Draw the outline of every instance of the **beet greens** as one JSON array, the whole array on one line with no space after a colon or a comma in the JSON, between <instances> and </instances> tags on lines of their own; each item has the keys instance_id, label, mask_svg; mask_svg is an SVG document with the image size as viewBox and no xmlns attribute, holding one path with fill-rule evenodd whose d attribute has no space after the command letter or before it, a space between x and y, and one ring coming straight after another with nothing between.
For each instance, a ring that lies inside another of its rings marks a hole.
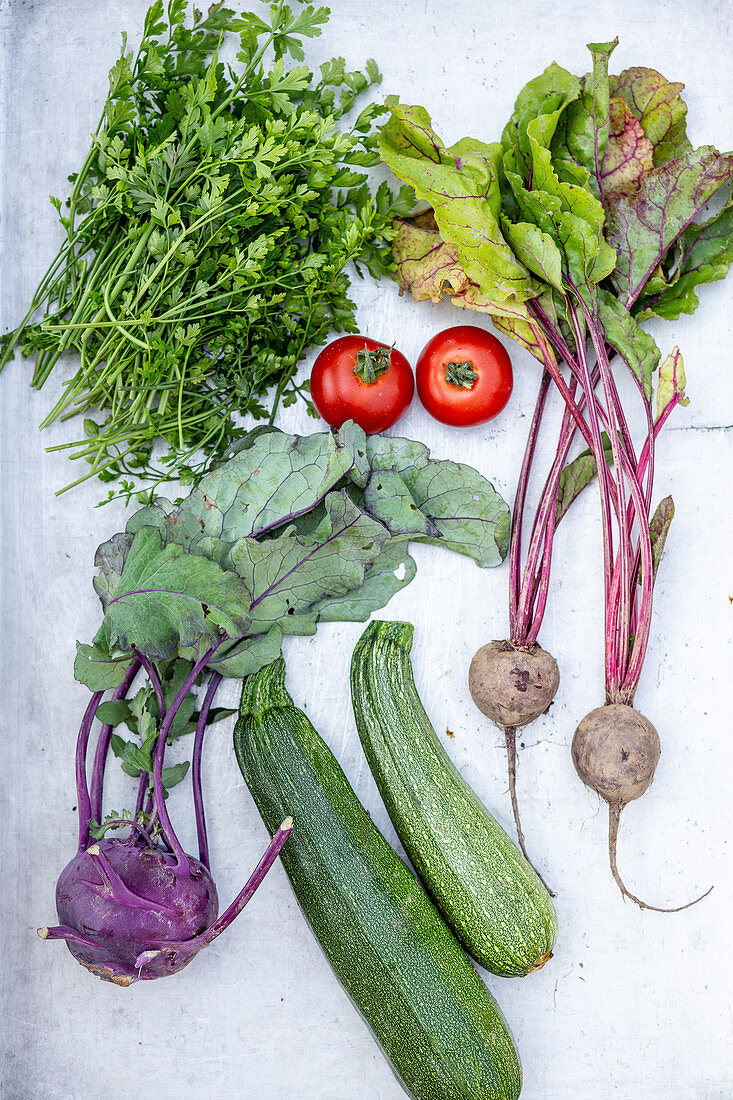
<instances>
[{"instance_id":1,"label":"beet greens","mask_svg":"<svg viewBox=\"0 0 733 1100\"><path fill-rule=\"evenodd\" d=\"M489 313L499 329L526 348L544 368L516 496L510 553L510 641L506 643L527 654L535 647L547 599L554 529L579 490L598 474L604 562L606 707L604 721L594 720L592 739L583 727L584 751L573 753L582 778L610 802L609 850L613 875L623 894L648 907L626 889L616 866L616 840L620 810L648 786L656 764L654 736L632 706L649 640L655 574L675 508L667 497L652 511L656 438L675 407L687 403L682 359L677 348L663 361L654 339L639 324L650 317L674 319L697 308L697 286L724 277L733 257L732 158L709 146L693 149L686 135L682 84L671 83L652 68L635 67L609 77L608 60L618 41L590 46L593 70L580 79L554 63L521 91L500 143L465 138L447 149L435 134L425 109L387 100L392 116L381 131L380 148L384 160L433 211L399 223L394 249L402 286L420 300L449 296L456 305ZM522 534L527 487L550 383L562 395L565 410L554 460L540 497L523 569ZM513 804L521 842L514 790L514 728L486 696L498 676L484 661L477 675L478 704L507 729ZM635 440L630 402L622 398L621 373L630 373L646 427ZM588 450L566 463L579 432ZM512 666L515 684L504 682L504 701L523 679ZM628 723L617 707L638 716ZM637 773L629 775L629 760L637 761Z\"/></svg>"}]
</instances>

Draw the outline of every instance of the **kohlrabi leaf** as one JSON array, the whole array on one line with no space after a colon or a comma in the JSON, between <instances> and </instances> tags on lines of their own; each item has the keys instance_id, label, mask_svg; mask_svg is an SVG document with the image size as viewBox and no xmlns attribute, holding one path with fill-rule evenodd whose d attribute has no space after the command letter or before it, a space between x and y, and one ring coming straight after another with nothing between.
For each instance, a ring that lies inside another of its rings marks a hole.
<instances>
[{"instance_id":1,"label":"kohlrabi leaf","mask_svg":"<svg viewBox=\"0 0 733 1100\"><path fill-rule=\"evenodd\" d=\"M400 474L393 470L376 470L372 474L364 492L363 503L368 512L384 524L393 535L424 536L440 537L440 532L432 520L422 512Z\"/></svg>"},{"instance_id":2,"label":"kohlrabi leaf","mask_svg":"<svg viewBox=\"0 0 733 1100\"><path fill-rule=\"evenodd\" d=\"M320 621L366 621L372 612L385 606L391 597L414 578L417 566L408 551L407 540L391 539L384 547L372 565L368 568L361 585L342 596L327 597L310 608Z\"/></svg>"},{"instance_id":3,"label":"kohlrabi leaf","mask_svg":"<svg viewBox=\"0 0 733 1100\"><path fill-rule=\"evenodd\" d=\"M345 434L349 444L344 444L338 435L329 431L306 436L296 436L277 431L258 433L251 446L242 448L229 460L201 480L197 488L176 508L166 515L166 541L190 546L208 537L230 544L243 537L256 536L281 526L314 507L356 464L355 446L360 431L361 447L365 446L363 431L352 426Z\"/></svg>"},{"instance_id":4,"label":"kohlrabi leaf","mask_svg":"<svg viewBox=\"0 0 733 1100\"><path fill-rule=\"evenodd\" d=\"M639 318L658 317L674 321L683 313L693 313L699 304L696 290L698 286L724 278L733 260L733 203L729 200L719 212L701 224L693 222L680 236L678 240L680 255L674 274L674 280L664 284L650 297L644 294L640 300Z\"/></svg>"},{"instance_id":5,"label":"kohlrabi leaf","mask_svg":"<svg viewBox=\"0 0 733 1100\"><path fill-rule=\"evenodd\" d=\"M104 606L115 593L124 568L125 561L132 542L132 536L126 533L119 533L98 547L95 555L94 564L99 570L93 581L94 587Z\"/></svg>"},{"instance_id":6,"label":"kohlrabi leaf","mask_svg":"<svg viewBox=\"0 0 733 1100\"><path fill-rule=\"evenodd\" d=\"M617 351L630 367L643 387L647 400L651 402L652 390L652 374L659 364L661 353L653 337L642 329L632 315L626 311L615 296L599 288L597 296L598 317L607 342Z\"/></svg>"},{"instance_id":7,"label":"kohlrabi leaf","mask_svg":"<svg viewBox=\"0 0 733 1100\"><path fill-rule=\"evenodd\" d=\"M193 692L189 692L179 706L168 733L168 741L170 742L183 735L191 729L190 724L193 716L196 710L196 697ZM157 716L157 706L153 711ZM181 662L186 664L189 662Z\"/></svg>"},{"instance_id":8,"label":"kohlrabi leaf","mask_svg":"<svg viewBox=\"0 0 733 1100\"><path fill-rule=\"evenodd\" d=\"M622 99L638 121L654 149L653 158L654 166L658 167L691 148L686 132L686 106L680 95L684 87L683 83L671 82L654 69L636 66L610 78L611 95Z\"/></svg>"},{"instance_id":9,"label":"kohlrabi leaf","mask_svg":"<svg viewBox=\"0 0 733 1100\"><path fill-rule=\"evenodd\" d=\"M98 720L104 724L108 724L114 728L118 725L129 722L131 718L131 713L128 700L124 699L117 700L111 699L101 703L98 707L95 715Z\"/></svg>"},{"instance_id":10,"label":"kohlrabi leaf","mask_svg":"<svg viewBox=\"0 0 733 1100\"><path fill-rule=\"evenodd\" d=\"M112 645L108 624L104 620L91 645L77 642L77 650L74 666L74 677L93 692L118 687L124 679L134 655L128 652L124 652Z\"/></svg>"},{"instance_id":11,"label":"kohlrabi leaf","mask_svg":"<svg viewBox=\"0 0 733 1100\"><path fill-rule=\"evenodd\" d=\"M311 605L327 596L342 595L362 584L366 570L376 559L389 534L385 527L355 505L344 490L330 494L326 499L326 515L317 533L309 540L302 539L292 527L275 538L259 541L248 538L239 540L232 549L230 560L252 594L250 633L265 633L277 622L285 633L314 633L317 617L309 611Z\"/></svg>"},{"instance_id":12,"label":"kohlrabi leaf","mask_svg":"<svg viewBox=\"0 0 733 1100\"><path fill-rule=\"evenodd\" d=\"M438 534L411 535L416 541L437 543L457 552L471 556L482 566L499 563L505 556L508 546L508 507L490 483L471 467L446 460L429 459L429 450L424 445L396 437L369 436L367 445L373 470L393 471L399 474L421 512L435 524Z\"/></svg>"},{"instance_id":13,"label":"kohlrabi leaf","mask_svg":"<svg viewBox=\"0 0 733 1100\"><path fill-rule=\"evenodd\" d=\"M381 157L399 178L414 188L418 198L430 203L443 240L457 247L462 268L490 299L500 303L506 300L525 301L537 293L528 273L516 258L502 235L498 221L501 200L499 180L500 145L461 141L452 149L447 149L432 129L430 118L423 108L399 104L393 96L386 101L392 115L380 132L379 141Z\"/></svg>"},{"instance_id":14,"label":"kohlrabi leaf","mask_svg":"<svg viewBox=\"0 0 733 1100\"><path fill-rule=\"evenodd\" d=\"M565 466L561 474L556 511L555 528L567 512L573 502L596 476L597 468L595 459L591 451L587 449ZM613 461L611 442L606 433L602 433L604 452L607 461L610 467Z\"/></svg>"},{"instance_id":15,"label":"kohlrabi leaf","mask_svg":"<svg viewBox=\"0 0 733 1100\"><path fill-rule=\"evenodd\" d=\"M600 179L604 203L608 207L624 195L633 195L638 189L643 179L654 167L654 146L645 133L641 124L624 101L618 97L610 100L610 130L601 166Z\"/></svg>"},{"instance_id":16,"label":"kohlrabi leaf","mask_svg":"<svg viewBox=\"0 0 733 1100\"><path fill-rule=\"evenodd\" d=\"M616 270L611 276L626 309L631 309L652 274L668 250L719 188L733 177L733 156L722 155L710 145L696 150L689 150L655 170L644 178L635 194L621 197L608 211L606 235L617 254Z\"/></svg>"},{"instance_id":17,"label":"kohlrabi leaf","mask_svg":"<svg viewBox=\"0 0 733 1100\"><path fill-rule=\"evenodd\" d=\"M174 765L163 767L161 777L164 790L164 795L174 786L183 780L187 774L190 766L190 762L186 760Z\"/></svg>"},{"instance_id":18,"label":"kohlrabi leaf","mask_svg":"<svg viewBox=\"0 0 733 1100\"><path fill-rule=\"evenodd\" d=\"M227 676L244 676L271 662L279 654L283 633L313 633L319 620L364 619L412 579L416 566L407 549L408 538L418 537L470 555L483 565L497 564L506 552L509 510L487 480L470 467L432 459L424 444L399 437L367 436L349 421L336 433L319 433L304 439L266 428L249 434L234 456L178 506L162 498L131 516L127 531L100 546L96 559L101 572L95 583L105 610L105 620L93 646L80 647L77 676L95 689L120 684L136 648L158 661L167 706L190 671L190 661L199 660L215 640L220 644L208 667ZM181 709L180 732L187 732L195 718L193 694ZM155 698L148 693L144 706L155 713Z\"/></svg>"},{"instance_id":19,"label":"kohlrabi leaf","mask_svg":"<svg viewBox=\"0 0 733 1100\"><path fill-rule=\"evenodd\" d=\"M134 647L149 657L168 658L174 655L179 647L191 646L202 640L211 644L222 632L235 639L246 632L248 624L249 591L239 576L224 570L214 562L188 553L175 543L164 546L159 530L145 526L135 535L113 592L103 599L106 619L112 640L123 649Z\"/></svg>"},{"instance_id":20,"label":"kohlrabi leaf","mask_svg":"<svg viewBox=\"0 0 733 1100\"><path fill-rule=\"evenodd\" d=\"M498 565L507 554L509 534L509 508L487 480L470 467L449 461L430 460L427 466L413 474L405 473L404 477L414 499L423 513L433 521L439 532L438 538L428 535L414 536L416 541L438 544L472 558L481 566Z\"/></svg>"},{"instance_id":21,"label":"kohlrabi leaf","mask_svg":"<svg viewBox=\"0 0 733 1100\"><path fill-rule=\"evenodd\" d=\"M122 770L128 775L137 779L143 772L152 772L152 760L149 750L142 748L133 741L127 741L117 734L113 734L110 739L110 746L114 754L121 762Z\"/></svg>"},{"instance_id":22,"label":"kohlrabi leaf","mask_svg":"<svg viewBox=\"0 0 733 1100\"><path fill-rule=\"evenodd\" d=\"M229 648L224 646L214 657L208 666L225 676L239 679L255 673L276 659L281 654L282 640L282 630L276 624L265 634L248 635Z\"/></svg>"},{"instance_id":23,"label":"kohlrabi leaf","mask_svg":"<svg viewBox=\"0 0 733 1100\"><path fill-rule=\"evenodd\" d=\"M367 448L370 465L373 470L392 470L404 475L417 472L428 466L430 459L430 452L424 444L401 437L390 437L379 435L368 436L367 443Z\"/></svg>"},{"instance_id":24,"label":"kohlrabi leaf","mask_svg":"<svg viewBox=\"0 0 733 1100\"><path fill-rule=\"evenodd\" d=\"M658 421L670 405L679 404L684 406L689 403L689 399L685 395L686 380L683 362L679 348L675 347L671 353L660 366L657 386L656 415Z\"/></svg>"}]
</instances>

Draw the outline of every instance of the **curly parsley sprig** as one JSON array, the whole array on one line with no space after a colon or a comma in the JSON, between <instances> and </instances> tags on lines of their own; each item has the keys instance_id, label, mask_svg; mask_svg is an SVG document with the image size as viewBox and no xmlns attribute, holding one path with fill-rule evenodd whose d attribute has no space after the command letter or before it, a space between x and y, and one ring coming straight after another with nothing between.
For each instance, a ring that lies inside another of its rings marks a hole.
<instances>
[{"instance_id":1,"label":"curly parsley sprig","mask_svg":"<svg viewBox=\"0 0 733 1100\"><path fill-rule=\"evenodd\" d=\"M243 433L240 413L273 420L279 405L308 399L306 386L295 384L296 368L307 348L324 343L329 332L357 329L346 266L378 276L391 273L392 216L409 206L409 193L393 196L385 183L371 193L364 170L380 162L371 126L384 107L367 105L348 129L336 127L360 95L382 79L372 60L362 72L348 72L341 57L322 64L318 80L304 64L286 69L285 57L304 60L303 39L319 36L329 10L308 5L296 13L285 3L272 3L268 20L214 4L205 18L195 9L193 26L186 26L186 0L156 1L148 11L137 53L123 51L109 73L109 93L89 151L66 203L52 199L67 237L36 291L23 322L3 338L2 367L18 347L36 363L31 385L40 390L65 352L77 353L79 366L41 425L82 415L85 437L56 446L90 467L66 489L92 477L115 483L107 499L154 487L164 479L194 485ZM224 64L217 54L222 41L233 32L240 37L235 64Z\"/></svg>"}]
</instances>

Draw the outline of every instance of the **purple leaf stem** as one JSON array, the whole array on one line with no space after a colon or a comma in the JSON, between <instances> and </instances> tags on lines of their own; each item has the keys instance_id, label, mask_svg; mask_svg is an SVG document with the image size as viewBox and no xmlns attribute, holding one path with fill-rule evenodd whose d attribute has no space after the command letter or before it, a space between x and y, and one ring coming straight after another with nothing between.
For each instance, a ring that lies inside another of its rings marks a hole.
<instances>
[{"instance_id":1,"label":"purple leaf stem","mask_svg":"<svg viewBox=\"0 0 733 1100\"><path fill-rule=\"evenodd\" d=\"M80 727L76 745L75 768L78 810L79 814L79 852L85 851L89 838L89 826L91 818L91 803L86 771L86 759L90 733L96 713L97 708L103 697L105 691L97 691L91 696L84 713Z\"/></svg>"},{"instance_id":2,"label":"purple leaf stem","mask_svg":"<svg viewBox=\"0 0 733 1100\"><path fill-rule=\"evenodd\" d=\"M175 907L166 905L157 897L154 903L131 890L124 881L105 853L96 842L87 849L87 854L94 864L96 870L102 880L102 885L89 884L98 894L112 898L117 904L136 909L150 909L153 903L155 910L174 918L180 914Z\"/></svg>"},{"instance_id":3,"label":"purple leaf stem","mask_svg":"<svg viewBox=\"0 0 733 1100\"><path fill-rule=\"evenodd\" d=\"M166 715L166 706L162 684L152 661L144 654L139 654L140 661L149 678L154 690L158 707L158 720L161 724ZM136 802L136 815L144 810L149 816L152 812L152 800L149 796L146 804L146 797L149 787L149 778L147 773L141 773Z\"/></svg>"},{"instance_id":4,"label":"purple leaf stem","mask_svg":"<svg viewBox=\"0 0 733 1100\"><path fill-rule=\"evenodd\" d=\"M670 400L657 418L652 424L651 431L643 446L639 461L638 474L641 485L648 463L650 472L647 484L648 490L645 496L645 503L647 507L647 515L651 504L651 491L653 486L654 444L661 429L671 413L678 406L680 399L680 394L675 392ZM640 559L640 547L637 547L634 565L634 575L638 574ZM632 622L631 631L635 633L635 622ZM632 502L629 502L629 509L633 507Z\"/></svg>"},{"instance_id":5,"label":"purple leaf stem","mask_svg":"<svg viewBox=\"0 0 733 1100\"><path fill-rule=\"evenodd\" d=\"M196 661L166 714L159 731L153 759L153 804L159 819L162 833L175 856L177 868L189 868L189 861L174 831L166 808L162 780L162 771L166 740L177 711L203 669L225 639L226 635L222 635L217 643L210 647L206 653Z\"/></svg>"},{"instance_id":6,"label":"purple leaf stem","mask_svg":"<svg viewBox=\"0 0 733 1100\"><path fill-rule=\"evenodd\" d=\"M624 464L627 468L630 494L633 482L638 486L636 478L636 459L633 447L627 452L622 433L615 431L610 419L615 415L620 429L621 423L618 414L620 402L606 353L604 341L593 323L588 324L600 368L601 380L609 415L609 435L616 477L618 533L618 550L610 588L607 592L606 623L606 647L611 649L612 660L606 672L615 691L620 686L616 679L621 668L625 668L627 664L632 605L635 594L631 587L635 583L632 571L632 547L628 511L624 491ZM622 464L621 453L625 452L626 463ZM643 516L639 515L639 523L643 524Z\"/></svg>"},{"instance_id":7,"label":"purple leaf stem","mask_svg":"<svg viewBox=\"0 0 733 1100\"><path fill-rule=\"evenodd\" d=\"M99 948L97 941L67 926L61 925L59 926L47 927L37 929L37 933L41 939L61 939L81 945Z\"/></svg>"},{"instance_id":8,"label":"purple leaf stem","mask_svg":"<svg viewBox=\"0 0 733 1100\"><path fill-rule=\"evenodd\" d=\"M606 397L609 409L613 407L620 433L626 447L633 469L636 470L637 461L632 439L610 365L608 350L599 325L598 319L592 315L585 301L579 293L575 291L590 333L598 361L603 363L606 369L604 391L608 382L608 390ZM645 406L649 407L642 385L641 390ZM634 375L630 368L630 374Z\"/></svg>"},{"instance_id":9,"label":"purple leaf stem","mask_svg":"<svg viewBox=\"0 0 733 1100\"><path fill-rule=\"evenodd\" d=\"M543 619L546 607L549 591L550 570L552 553L552 545L554 534L554 524L547 526L545 533L545 542L542 556L541 569L537 582L533 587L533 594L532 605L534 609L534 616L526 631L526 644L536 643Z\"/></svg>"},{"instance_id":10,"label":"purple leaf stem","mask_svg":"<svg viewBox=\"0 0 733 1100\"><path fill-rule=\"evenodd\" d=\"M574 365L577 371L577 361L575 357L567 344L563 339L561 334L551 322L537 300L533 299L527 303L531 311L540 322L544 331L558 354L568 365L571 369Z\"/></svg>"},{"instance_id":11,"label":"purple leaf stem","mask_svg":"<svg viewBox=\"0 0 733 1100\"><path fill-rule=\"evenodd\" d=\"M551 374L545 369L542 375L536 403L525 450L516 492L512 517L510 548L510 567L509 580L510 602L510 637L513 644L522 644L515 636L518 632L518 615L520 598L521 540L524 508L528 483L540 425L551 381Z\"/></svg>"},{"instance_id":12,"label":"purple leaf stem","mask_svg":"<svg viewBox=\"0 0 733 1100\"><path fill-rule=\"evenodd\" d=\"M606 692L607 702L631 703L638 683L649 633L652 607L653 571L653 561L648 522L648 511L638 479L632 475L628 458L622 448L620 458L627 470L631 497L629 504L633 510L627 522L627 530L631 531L638 519L639 537L632 564L633 568L628 579L629 617L626 622L619 613L623 594L622 561L619 557L614 563L610 595L607 604L607 634L625 632L627 643L620 652L607 659L606 670ZM635 643L639 640L641 657L636 664L636 680L631 684L627 683L629 666L628 645L632 631L636 637L632 653L637 652ZM641 607L637 610L637 575L641 572Z\"/></svg>"},{"instance_id":13,"label":"purple leaf stem","mask_svg":"<svg viewBox=\"0 0 733 1100\"><path fill-rule=\"evenodd\" d=\"M546 334L555 349L567 364L573 377L579 380L584 390L584 379L577 360L560 334L551 323L549 319L535 299L527 304L546 330ZM592 319L584 301L572 282L565 276L566 280L578 298L587 318L592 332L593 328ZM601 419L602 425L610 435L611 429L604 407L599 403L597 407L597 412ZM585 341L579 327L575 327L576 341L585 350ZM592 451L594 450L593 440L589 431L583 431L584 439ZM575 412L566 400L566 404L577 423L577 416ZM597 385L599 375L595 374L593 384L593 390ZM613 478L609 470L609 484L613 487ZM580 401L578 405L578 410L582 411L584 402ZM560 387L564 400L566 392ZM630 444L630 434L626 434ZM621 408L619 401L616 407ZM630 453L634 454L632 446Z\"/></svg>"},{"instance_id":14,"label":"purple leaf stem","mask_svg":"<svg viewBox=\"0 0 733 1100\"><path fill-rule=\"evenodd\" d=\"M200 860L206 868L210 869L209 853L202 791L201 766L203 740L208 720L209 712L222 677L222 673L214 673L211 677L198 717L192 756L192 786Z\"/></svg>"},{"instance_id":15,"label":"purple leaf stem","mask_svg":"<svg viewBox=\"0 0 733 1100\"><path fill-rule=\"evenodd\" d=\"M544 487L536 513L526 562L523 574L517 619L516 637L512 633L511 642L521 645L528 644L530 640L528 636L529 623L538 590L537 569L540 562L544 571L549 575L552 539L554 532L560 476L576 429L567 407L563 419L557 453ZM541 621L541 616L534 636L535 642ZM551 536L547 539L548 530Z\"/></svg>"},{"instance_id":16,"label":"purple leaf stem","mask_svg":"<svg viewBox=\"0 0 733 1100\"><path fill-rule=\"evenodd\" d=\"M138 790L135 809L135 813L136 815L143 811L145 800L145 796L148 789L148 777L147 773L142 773L139 780Z\"/></svg>"},{"instance_id":17,"label":"purple leaf stem","mask_svg":"<svg viewBox=\"0 0 733 1100\"><path fill-rule=\"evenodd\" d=\"M593 438L589 426L585 421L579 408L552 354L543 354L543 362L550 373L577 425L587 442L589 447L593 448ZM550 349L546 348L545 341L541 339L541 332L530 323L531 330L543 352L549 353ZM570 369L573 370L573 366L569 363Z\"/></svg>"},{"instance_id":18,"label":"purple leaf stem","mask_svg":"<svg viewBox=\"0 0 733 1100\"><path fill-rule=\"evenodd\" d=\"M105 723L101 728L97 744L92 772L90 801L91 805L91 815L94 820L101 824L104 772L113 726ZM137 660L133 660L122 682L115 691L111 699L116 701L125 698L140 668L141 662Z\"/></svg>"},{"instance_id":19,"label":"purple leaf stem","mask_svg":"<svg viewBox=\"0 0 733 1100\"><path fill-rule=\"evenodd\" d=\"M617 696L610 701L631 704L639 681L650 632L652 605L653 575L653 560L646 505L638 481L632 475L625 453L622 448L620 458L626 467L630 490L636 510L639 527L639 540L641 555L641 593L637 629L631 653L619 687ZM636 575L632 574L630 583L636 585Z\"/></svg>"},{"instance_id":20,"label":"purple leaf stem","mask_svg":"<svg viewBox=\"0 0 733 1100\"><path fill-rule=\"evenodd\" d=\"M160 952L172 950L183 955L192 956L209 944L228 927L243 909L261 884L286 841L293 827L292 818L287 818L281 825L271 840L263 856L244 887L226 910L211 926L198 936L184 941L151 941L151 948L140 955L136 961L136 966L140 967Z\"/></svg>"},{"instance_id":21,"label":"purple leaf stem","mask_svg":"<svg viewBox=\"0 0 733 1100\"><path fill-rule=\"evenodd\" d=\"M117 827L128 827L136 831L139 835L151 849L155 849L155 845L147 829L139 822L133 819L120 817L118 818L107 818L104 823L106 828Z\"/></svg>"},{"instance_id":22,"label":"purple leaf stem","mask_svg":"<svg viewBox=\"0 0 733 1100\"><path fill-rule=\"evenodd\" d=\"M597 474L601 500L604 558L604 589L606 605L608 600L613 559L613 537L611 523L611 494L609 486L609 472L602 441L598 415L599 400L593 390L583 337L576 311L569 303L569 312L574 331L579 354L580 371L586 399L591 431L591 449L596 460ZM617 480L621 480L621 469L617 473Z\"/></svg>"}]
</instances>

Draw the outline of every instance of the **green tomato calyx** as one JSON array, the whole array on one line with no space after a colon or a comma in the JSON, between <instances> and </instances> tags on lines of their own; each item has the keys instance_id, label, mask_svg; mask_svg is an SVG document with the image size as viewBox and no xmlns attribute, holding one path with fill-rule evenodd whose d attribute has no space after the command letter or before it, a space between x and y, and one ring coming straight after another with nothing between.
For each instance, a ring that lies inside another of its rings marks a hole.
<instances>
[{"instance_id":1,"label":"green tomato calyx","mask_svg":"<svg viewBox=\"0 0 733 1100\"><path fill-rule=\"evenodd\" d=\"M381 346L371 350L366 346L358 352L354 369L354 374L364 383L368 385L375 383L382 374L386 372L391 363L392 349Z\"/></svg>"},{"instance_id":2,"label":"green tomato calyx","mask_svg":"<svg viewBox=\"0 0 733 1100\"><path fill-rule=\"evenodd\" d=\"M478 378L478 374L469 360L463 361L451 361L444 365L445 377L446 382L459 388L470 389L474 384Z\"/></svg>"}]
</instances>

